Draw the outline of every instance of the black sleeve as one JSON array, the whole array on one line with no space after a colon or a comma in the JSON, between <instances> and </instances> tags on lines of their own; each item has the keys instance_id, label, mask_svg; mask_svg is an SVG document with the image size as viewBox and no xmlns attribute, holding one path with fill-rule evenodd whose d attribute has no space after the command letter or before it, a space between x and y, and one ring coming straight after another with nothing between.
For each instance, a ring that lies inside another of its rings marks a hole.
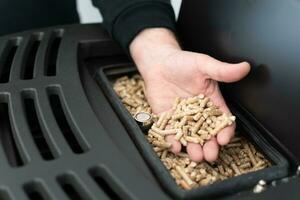
<instances>
[{"instance_id":1,"label":"black sleeve","mask_svg":"<svg viewBox=\"0 0 300 200\"><path fill-rule=\"evenodd\" d=\"M137 34L142 30L146 28L155 27L164 27L175 31L175 19L174 12L169 0L93 0L93 4L100 9L101 13L103 17L103 22L104 26L113 38L127 51L130 43Z\"/></svg>"}]
</instances>

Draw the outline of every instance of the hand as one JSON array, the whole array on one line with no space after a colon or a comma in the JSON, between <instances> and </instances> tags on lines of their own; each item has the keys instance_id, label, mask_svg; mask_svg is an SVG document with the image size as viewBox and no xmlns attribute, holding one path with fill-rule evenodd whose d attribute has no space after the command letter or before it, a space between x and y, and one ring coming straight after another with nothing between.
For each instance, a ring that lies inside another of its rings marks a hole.
<instances>
[{"instance_id":1,"label":"hand","mask_svg":"<svg viewBox=\"0 0 300 200\"><path fill-rule=\"evenodd\" d=\"M154 28L142 31L133 41L130 46L130 52L139 70L145 81L146 89L146 97L154 113L160 113L169 110L172 106L173 101L177 97L189 97L204 94L212 99L212 100L223 112L228 113L230 112L221 94L217 81L226 82L235 82L247 75L250 70L250 65L246 62L235 64L224 63L204 54L190 52L181 50L172 32L166 29L160 28ZM218 135L207 142L202 147L198 144L192 143L188 143L187 148L187 152L192 160L199 162L204 159L207 161L213 161L217 159L219 150L219 145L227 145L234 134L235 128L235 124L223 129ZM175 140L173 135L167 137L167 140L172 143L171 151L175 153L181 152L181 145L179 141Z\"/></svg>"}]
</instances>

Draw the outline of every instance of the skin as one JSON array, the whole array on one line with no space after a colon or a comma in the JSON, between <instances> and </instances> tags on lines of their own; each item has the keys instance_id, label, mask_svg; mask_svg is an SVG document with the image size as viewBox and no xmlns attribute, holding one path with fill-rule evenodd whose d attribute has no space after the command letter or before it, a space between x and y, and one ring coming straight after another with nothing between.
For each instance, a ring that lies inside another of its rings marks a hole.
<instances>
[{"instance_id":1,"label":"skin","mask_svg":"<svg viewBox=\"0 0 300 200\"><path fill-rule=\"evenodd\" d=\"M234 64L227 63L219 61L205 54L183 51L180 47L173 33L167 29L163 28L148 28L139 33L131 43L129 48L132 57L138 69L145 81L146 89L146 96L154 113L158 114L168 110L172 107L173 100L177 97L189 97L204 94L210 97L215 104L220 107L223 112L228 113L230 112L223 98L218 85L218 81L228 83L238 81L247 75L250 71L250 67L249 63L245 62ZM219 132L216 137L205 143L203 147L198 144L192 143L188 143L187 148L187 153L193 161L199 162L205 160L210 162L217 159L220 145L226 145L234 135L235 127L235 123ZM180 143L174 139L174 135L170 135L166 139L172 143L171 151L178 154L182 148Z\"/></svg>"}]
</instances>

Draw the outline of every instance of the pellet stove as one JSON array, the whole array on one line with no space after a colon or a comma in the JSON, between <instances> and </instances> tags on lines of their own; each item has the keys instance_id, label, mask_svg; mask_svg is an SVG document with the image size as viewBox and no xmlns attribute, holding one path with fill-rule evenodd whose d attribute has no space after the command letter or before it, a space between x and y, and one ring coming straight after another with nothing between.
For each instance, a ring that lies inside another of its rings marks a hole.
<instances>
[{"instance_id":1,"label":"pellet stove","mask_svg":"<svg viewBox=\"0 0 300 200\"><path fill-rule=\"evenodd\" d=\"M236 1L232 0L220 3L216 1L193 1L185 0L183 4L178 24L179 34L186 49L207 53L218 58L229 61L250 60L253 67L251 74L243 81L223 87L223 91L232 109L248 132L256 133L250 137L260 146L268 146L263 151L274 162L274 168L239 177L235 182L221 182L214 186L208 186L188 192L181 190L173 183L157 157L145 139L143 133L111 91L111 81L114 77L135 71L133 63L107 34L99 24L62 26L24 32L0 37L0 199L9 200L29 199L34 200L70 199L75 200L98 199L277 199L300 199L300 179L297 173L300 157L298 116L300 99L297 74L300 70L300 61L298 57L300 42L296 36L300 34L300 27L292 22L300 17L295 8L300 7L299 1L291 1L283 3L279 1ZM260 179L268 180L266 188L262 193L253 193L253 189ZM282 17L291 16L289 23L284 23Z\"/></svg>"}]
</instances>

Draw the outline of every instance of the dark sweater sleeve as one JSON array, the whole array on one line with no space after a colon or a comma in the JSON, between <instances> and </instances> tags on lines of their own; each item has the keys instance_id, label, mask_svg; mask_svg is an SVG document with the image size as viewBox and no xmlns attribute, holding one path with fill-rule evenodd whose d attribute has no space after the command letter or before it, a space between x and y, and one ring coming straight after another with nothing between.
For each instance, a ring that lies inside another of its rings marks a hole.
<instances>
[{"instance_id":1,"label":"dark sweater sleeve","mask_svg":"<svg viewBox=\"0 0 300 200\"><path fill-rule=\"evenodd\" d=\"M103 17L103 22L104 26L113 38L127 51L130 43L139 32L146 28L157 27L162 27L167 28L175 32L175 17L174 12L169 0L93 0L93 4L100 9L101 13Z\"/></svg>"}]
</instances>

